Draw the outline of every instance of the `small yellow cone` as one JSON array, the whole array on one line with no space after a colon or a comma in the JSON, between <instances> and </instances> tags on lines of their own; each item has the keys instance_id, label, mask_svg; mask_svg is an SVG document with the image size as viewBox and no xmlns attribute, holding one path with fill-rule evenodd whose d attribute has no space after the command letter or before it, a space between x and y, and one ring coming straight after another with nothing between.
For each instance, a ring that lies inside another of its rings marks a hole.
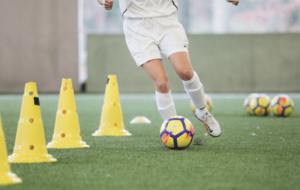
<instances>
[{"instance_id":1,"label":"small yellow cone","mask_svg":"<svg viewBox=\"0 0 300 190\"><path fill-rule=\"evenodd\" d=\"M118 84L117 83L116 75L109 75L106 87L105 94L104 105L103 103L101 119L99 129L92 134L94 136L129 136L132 134L125 130L122 113L120 101L119 96Z\"/></svg>"},{"instance_id":2,"label":"small yellow cone","mask_svg":"<svg viewBox=\"0 0 300 190\"><path fill-rule=\"evenodd\" d=\"M5 142L5 138L2 126L1 115L0 116L0 185L6 185L13 184L22 183L22 179L19 178L13 173L11 171L10 165L7 160L7 151Z\"/></svg>"},{"instance_id":3,"label":"small yellow cone","mask_svg":"<svg viewBox=\"0 0 300 190\"><path fill-rule=\"evenodd\" d=\"M54 132L52 142L48 143L47 148L73 148L90 147L86 143L82 141L82 137L81 137L79 121L76 107L74 93L72 85L72 79L62 79L62 83L61 88L57 114L56 115L56 119Z\"/></svg>"},{"instance_id":4,"label":"small yellow cone","mask_svg":"<svg viewBox=\"0 0 300 190\"><path fill-rule=\"evenodd\" d=\"M49 162L53 162L57 161L53 156L48 153L46 146L45 137L42 119L40 109L39 97L38 96L36 84L35 82L26 83L23 98L20 117L19 121L18 126L14 149L14 153L8 157L8 162L21 163L28 163Z\"/></svg>"},{"instance_id":5,"label":"small yellow cone","mask_svg":"<svg viewBox=\"0 0 300 190\"><path fill-rule=\"evenodd\" d=\"M130 124L138 124L142 123L146 124L150 124L151 122L149 119L144 116L138 116L134 118L130 121Z\"/></svg>"}]
</instances>

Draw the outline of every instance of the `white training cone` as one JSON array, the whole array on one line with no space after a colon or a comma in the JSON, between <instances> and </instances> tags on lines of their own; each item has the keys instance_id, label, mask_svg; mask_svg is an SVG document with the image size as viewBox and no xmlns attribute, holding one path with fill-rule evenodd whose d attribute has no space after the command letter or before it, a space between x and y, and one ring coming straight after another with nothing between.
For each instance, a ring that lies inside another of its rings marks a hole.
<instances>
[{"instance_id":1,"label":"white training cone","mask_svg":"<svg viewBox=\"0 0 300 190\"><path fill-rule=\"evenodd\" d=\"M134 118L130 121L130 124L136 124L141 123L150 124L151 122L149 119L144 116L138 116Z\"/></svg>"}]
</instances>

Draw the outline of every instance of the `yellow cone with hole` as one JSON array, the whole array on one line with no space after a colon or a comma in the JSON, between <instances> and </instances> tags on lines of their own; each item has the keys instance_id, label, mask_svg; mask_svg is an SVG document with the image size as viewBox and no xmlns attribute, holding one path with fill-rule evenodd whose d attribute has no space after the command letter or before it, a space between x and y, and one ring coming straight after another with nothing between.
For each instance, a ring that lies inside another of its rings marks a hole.
<instances>
[{"instance_id":1,"label":"yellow cone with hole","mask_svg":"<svg viewBox=\"0 0 300 190\"><path fill-rule=\"evenodd\" d=\"M55 127L53 137L51 142L47 144L47 148L77 148L90 147L86 143L82 141L82 137L81 135L79 121L75 101L74 93L71 79L62 79L62 83L60 91L60 95L57 113L56 116Z\"/></svg>"},{"instance_id":2,"label":"yellow cone with hole","mask_svg":"<svg viewBox=\"0 0 300 190\"><path fill-rule=\"evenodd\" d=\"M104 104L103 102L102 112L99 129L92 134L94 136L129 136L132 134L125 130L122 113L120 101L119 96L118 84L117 83L116 75L109 75L108 78L105 93Z\"/></svg>"},{"instance_id":3,"label":"yellow cone with hole","mask_svg":"<svg viewBox=\"0 0 300 190\"><path fill-rule=\"evenodd\" d=\"M1 114L0 116L0 185L6 185L13 184L22 183L22 179L19 178L13 173L11 171L10 165L7 159L7 151L6 146L4 133L2 127Z\"/></svg>"},{"instance_id":4,"label":"yellow cone with hole","mask_svg":"<svg viewBox=\"0 0 300 190\"><path fill-rule=\"evenodd\" d=\"M30 82L26 83L23 98L20 116L15 143L14 150L13 154L8 157L8 162L21 163L28 163L49 162L53 162L57 161L52 155L48 154L48 151L46 147L45 137L42 119L41 115L39 99L37 91L36 82Z\"/></svg>"}]
</instances>

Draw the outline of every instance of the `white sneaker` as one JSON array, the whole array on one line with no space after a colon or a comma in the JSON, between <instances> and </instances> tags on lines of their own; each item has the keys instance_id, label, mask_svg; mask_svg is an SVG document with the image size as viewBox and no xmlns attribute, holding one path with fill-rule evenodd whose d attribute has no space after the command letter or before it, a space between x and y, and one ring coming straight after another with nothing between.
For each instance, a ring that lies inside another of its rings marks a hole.
<instances>
[{"instance_id":1,"label":"white sneaker","mask_svg":"<svg viewBox=\"0 0 300 190\"><path fill-rule=\"evenodd\" d=\"M213 137L219 137L221 134L221 129L219 123L217 121L210 112L207 111L204 115L201 115L199 110L196 110L195 113L196 118L201 121L204 125L208 133L209 134Z\"/></svg>"}]
</instances>

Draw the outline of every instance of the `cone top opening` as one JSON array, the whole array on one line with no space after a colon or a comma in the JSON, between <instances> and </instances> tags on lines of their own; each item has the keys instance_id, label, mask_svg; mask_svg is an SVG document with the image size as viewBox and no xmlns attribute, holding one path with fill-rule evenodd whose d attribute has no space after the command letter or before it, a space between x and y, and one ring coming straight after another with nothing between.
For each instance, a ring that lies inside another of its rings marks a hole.
<instances>
[{"instance_id":1,"label":"cone top opening","mask_svg":"<svg viewBox=\"0 0 300 190\"><path fill-rule=\"evenodd\" d=\"M64 78L62 79L61 90L65 91L68 90L73 90L72 81L72 79L70 78L66 79Z\"/></svg>"},{"instance_id":2,"label":"cone top opening","mask_svg":"<svg viewBox=\"0 0 300 190\"><path fill-rule=\"evenodd\" d=\"M29 82L25 84L24 94L28 94L28 95L37 97L38 96L36 83L34 82Z\"/></svg>"},{"instance_id":3,"label":"cone top opening","mask_svg":"<svg viewBox=\"0 0 300 190\"><path fill-rule=\"evenodd\" d=\"M117 84L117 80L116 75L108 75L107 84L107 85L112 84Z\"/></svg>"}]
</instances>

